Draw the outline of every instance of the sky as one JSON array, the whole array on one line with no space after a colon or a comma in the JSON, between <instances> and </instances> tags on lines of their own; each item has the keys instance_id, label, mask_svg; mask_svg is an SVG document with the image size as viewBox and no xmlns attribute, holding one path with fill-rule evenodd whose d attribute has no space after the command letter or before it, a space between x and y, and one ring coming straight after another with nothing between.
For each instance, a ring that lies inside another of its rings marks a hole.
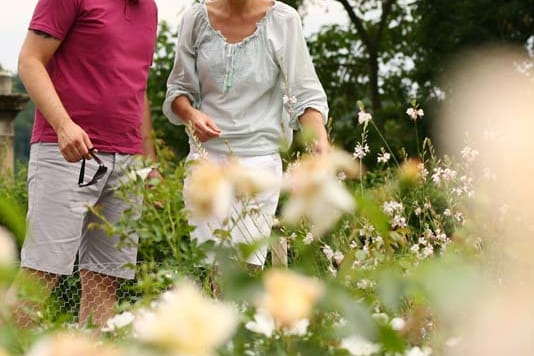
<instances>
[{"instance_id":1,"label":"sky","mask_svg":"<svg viewBox=\"0 0 534 356\"><path fill-rule=\"evenodd\" d=\"M5 3L4 10L0 12L0 65L14 74L16 70L18 53L26 34L28 25L34 9L37 0L19 0L10 2L8 11ZM315 4L309 5L306 10L307 14L304 18L304 30L306 35L310 35L318 31L322 25L333 23L346 24L348 20L341 5L337 2L333 0L312 0ZM192 0L155 0L158 6L159 16L159 20L165 20L170 24L172 29L176 29L181 12L191 4Z\"/></svg>"}]
</instances>

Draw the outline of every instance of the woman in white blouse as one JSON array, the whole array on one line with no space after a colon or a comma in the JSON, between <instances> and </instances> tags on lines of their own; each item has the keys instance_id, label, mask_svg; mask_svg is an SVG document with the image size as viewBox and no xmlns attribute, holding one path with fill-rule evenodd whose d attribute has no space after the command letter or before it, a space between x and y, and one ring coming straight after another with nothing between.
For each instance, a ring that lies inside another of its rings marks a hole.
<instances>
[{"instance_id":1,"label":"woman in white blouse","mask_svg":"<svg viewBox=\"0 0 534 356\"><path fill-rule=\"evenodd\" d=\"M314 149L319 155L328 151L329 145L324 125L328 117L328 107L325 93L316 75L306 44L299 15L293 8L279 1L267 0L213 0L194 5L185 13L179 28L174 67L168 79L166 100L163 105L163 113L175 124L190 124L210 159L224 161L230 154L239 159L240 163L252 169L267 169L281 179L282 165L279 153L280 142L291 138L292 130L306 127L314 131L316 139ZM279 189L274 189L257 197L254 208L260 210L263 217L260 222L245 218L231 232L233 242L248 242L270 235L271 227L279 196ZM216 219L200 219L191 217L190 224L196 227L191 236L202 242L213 238L213 230L221 228L223 222ZM248 264L263 266L267 250L261 247L247 260ZM191 149L188 159L198 158L193 139L189 138ZM236 200L236 211L242 208Z\"/></svg>"}]
</instances>

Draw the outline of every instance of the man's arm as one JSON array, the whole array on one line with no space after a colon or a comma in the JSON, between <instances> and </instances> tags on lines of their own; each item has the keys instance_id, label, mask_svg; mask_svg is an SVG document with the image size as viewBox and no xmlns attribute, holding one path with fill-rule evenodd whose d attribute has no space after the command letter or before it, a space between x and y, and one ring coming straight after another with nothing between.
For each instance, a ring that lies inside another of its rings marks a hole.
<instances>
[{"instance_id":1,"label":"man's arm","mask_svg":"<svg viewBox=\"0 0 534 356\"><path fill-rule=\"evenodd\" d=\"M46 65L60 46L61 41L40 31L29 31L24 41L19 57L18 70L21 79L37 108L41 112L57 134L59 148L66 161L75 162L84 157L89 158L89 149L93 147L88 135L83 129L73 122L63 105L46 70Z\"/></svg>"},{"instance_id":2,"label":"man's arm","mask_svg":"<svg viewBox=\"0 0 534 356\"><path fill-rule=\"evenodd\" d=\"M324 125L322 116L320 112L312 108L307 108L304 112L299 118L300 123L303 128L311 130L314 134L315 141L314 148L314 152L318 154L323 154L328 153L329 147L328 136Z\"/></svg>"}]
</instances>

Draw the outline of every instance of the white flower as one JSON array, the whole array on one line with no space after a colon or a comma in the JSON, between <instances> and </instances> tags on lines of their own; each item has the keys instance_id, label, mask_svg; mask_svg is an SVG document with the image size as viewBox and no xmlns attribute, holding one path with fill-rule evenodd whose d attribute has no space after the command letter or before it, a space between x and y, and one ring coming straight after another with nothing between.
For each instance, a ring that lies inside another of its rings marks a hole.
<instances>
[{"instance_id":1,"label":"white flower","mask_svg":"<svg viewBox=\"0 0 534 356\"><path fill-rule=\"evenodd\" d=\"M370 121L372 120L372 115L369 113L363 111L359 111L358 114L358 121L360 125L362 124L366 124Z\"/></svg>"},{"instance_id":2,"label":"white flower","mask_svg":"<svg viewBox=\"0 0 534 356\"><path fill-rule=\"evenodd\" d=\"M303 241L303 243L307 245L311 244L314 240L314 237L312 233L310 232L308 232L304 238Z\"/></svg>"},{"instance_id":3,"label":"white flower","mask_svg":"<svg viewBox=\"0 0 534 356\"><path fill-rule=\"evenodd\" d=\"M11 265L16 262L18 255L14 237L7 229L0 225L0 265Z\"/></svg>"},{"instance_id":4,"label":"white flower","mask_svg":"<svg viewBox=\"0 0 534 356\"><path fill-rule=\"evenodd\" d=\"M432 349L429 347L423 347L422 349L416 346L405 352L405 356L430 356L432 353Z\"/></svg>"},{"instance_id":5,"label":"white flower","mask_svg":"<svg viewBox=\"0 0 534 356\"><path fill-rule=\"evenodd\" d=\"M422 118L424 115L424 111L421 109L416 109L412 107L411 107L406 110L406 114L410 116L411 119L415 121L416 120L419 118Z\"/></svg>"},{"instance_id":6,"label":"white flower","mask_svg":"<svg viewBox=\"0 0 534 356\"><path fill-rule=\"evenodd\" d=\"M403 217L399 215L395 215L392 221L392 228L405 228L407 225L406 219Z\"/></svg>"},{"instance_id":7,"label":"white flower","mask_svg":"<svg viewBox=\"0 0 534 356\"><path fill-rule=\"evenodd\" d=\"M341 343L341 347L349 351L351 355L358 356L369 356L378 353L381 349L380 345L371 342L358 335L352 335L352 336L342 339Z\"/></svg>"},{"instance_id":8,"label":"white flower","mask_svg":"<svg viewBox=\"0 0 534 356\"><path fill-rule=\"evenodd\" d=\"M328 260L332 260L332 259L334 256L334 252L330 246L326 244L322 249L323 254L325 255Z\"/></svg>"},{"instance_id":9,"label":"white flower","mask_svg":"<svg viewBox=\"0 0 534 356\"><path fill-rule=\"evenodd\" d=\"M418 216L422 214L423 210L419 207L417 207L414 212L416 216Z\"/></svg>"},{"instance_id":10,"label":"white flower","mask_svg":"<svg viewBox=\"0 0 534 356\"><path fill-rule=\"evenodd\" d=\"M425 258L430 256L434 253L434 249L433 249L432 245L427 245L423 248L422 252L422 256Z\"/></svg>"},{"instance_id":11,"label":"white flower","mask_svg":"<svg viewBox=\"0 0 534 356\"><path fill-rule=\"evenodd\" d=\"M439 185L441 181L442 169L438 167L434 169L432 177L433 182L437 185Z\"/></svg>"},{"instance_id":12,"label":"white flower","mask_svg":"<svg viewBox=\"0 0 534 356\"><path fill-rule=\"evenodd\" d=\"M427 177L429 173L427 169L425 168L424 163L420 163L419 162L418 167L420 171L420 175L422 179L426 181L426 177Z\"/></svg>"},{"instance_id":13,"label":"white flower","mask_svg":"<svg viewBox=\"0 0 534 356\"><path fill-rule=\"evenodd\" d=\"M479 152L468 146L467 146L463 148L461 152L462 157L467 161L465 162L471 163L474 161L479 154Z\"/></svg>"},{"instance_id":14,"label":"white flower","mask_svg":"<svg viewBox=\"0 0 534 356\"><path fill-rule=\"evenodd\" d=\"M457 173L456 171L449 168L446 168L446 169L442 171L442 178L446 181L450 181L454 179L457 175Z\"/></svg>"},{"instance_id":15,"label":"white flower","mask_svg":"<svg viewBox=\"0 0 534 356\"><path fill-rule=\"evenodd\" d=\"M387 152L382 152L384 153L380 153L377 157L377 162L380 163L386 163L390 160L391 156L391 154Z\"/></svg>"},{"instance_id":16,"label":"white flower","mask_svg":"<svg viewBox=\"0 0 534 356\"><path fill-rule=\"evenodd\" d=\"M402 212L403 208L403 204L395 201L385 201L383 205L383 210L387 215L392 216L396 213Z\"/></svg>"},{"instance_id":17,"label":"white flower","mask_svg":"<svg viewBox=\"0 0 534 356\"><path fill-rule=\"evenodd\" d=\"M340 251L338 250L334 253L333 258L336 263L339 267L343 261L344 257L344 254Z\"/></svg>"},{"instance_id":18,"label":"white flower","mask_svg":"<svg viewBox=\"0 0 534 356\"><path fill-rule=\"evenodd\" d=\"M371 288L375 286L375 282L371 281L367 279L362 279L356 283L357 288L364 290L367 289Z\"/></svg>"},{"instance_id":19,"label":"white flower","mask_svg":"<svg viewBox=\"0 0 534 356\"><path fill-rule=\"evenodd\" d=\"M397 317L395 318L393 318L390 322L390 324L393 330L399 331L404 329L406 326L406 322L403 318Z\"/></svg>"},{"instance_id":20,"label":"white flower","mask_svg":"<svg viewBox=\"0 0 534 356\"><path fill-rule=\"evenodd\" d=\"M265 309L258 308L257 312L254 317L254 321L250 321L245 324L245 328L253 332L257 333L262 334L270 338L273 334L276 328L274 319L272 317Z\"/></svg>"},{"instance_id":21,"label":"white flower","mask_svg":"<svg viewBox=\"0 0 534 356\"><path fill-rule=\"evenodd\" d=\"M307 334L309 324L309 320L307 319L302 319L293 323L290 327L285 329L285 333L288 335L303 336Z\"/></svg>"},{"instance_id":22,"label":"white flower","mask_svg":"<svg viewBox=\"0 0 534 356\"><path fill-rule=\"evenodd\" d=\"M103 332L111 332L125 327L129 325L135 320L135 316L133 313L129 312L123 312L123 313L116 315L113 317L107 320L106 325L100 330Z\"/></svg>"},{"instance_id":23,"label":"white flower","mask_svg":"<svg viewBox=\"0 0 534 356\"><path fill-rule=\"evenodd\" d=\"M356 147L354 149L353 158L356 159L363 159L370 151L370 149L368 145L366 143L363 147L360 143L357 143Z\"/></svg>"},{"instance_id":24,"label":"white flower","mask_svg":"<svg viewBox=\"0 0 534 356\"><path fill-rule=\"evenodd\" d=\"M358 172L358 166L347 152L333 149L326 155L308 155L289 168L284 177L283 189L289 192L290 196L282 210L282 216L285 221L291 224L296 224L306 217L311 225L311 233L315 236L320 236L325 232L346 212L352 212L356 206L352 195L338 179L336 175L339 170L344 171L350 176L355 176Z\"/></svg>"},{"instance_id":25,"label":"white flower","mask_svg":"<svg viewBox=\"0 0 534 356\"><path fill-rule=\"evenodd\" d=\"M191 282L183 282L162 297L154 311L140 311L134 323L134 331L138 338L148 343L153 344L173 354L190 355L209 355L216 348L232 336L238 324L238 316L235 308L203 296L199 289Z\"/></svg>"},{"instance_id":26,"label":"white flower","mask_svg":"<svg viewBox=\"0 0 534 356\"><path fill-rule=\"evenodd\" d=\"M445 209L443 213L444 216L451 216L452 214L451 210L449 209Z\"/></svg>"}]
</instances>

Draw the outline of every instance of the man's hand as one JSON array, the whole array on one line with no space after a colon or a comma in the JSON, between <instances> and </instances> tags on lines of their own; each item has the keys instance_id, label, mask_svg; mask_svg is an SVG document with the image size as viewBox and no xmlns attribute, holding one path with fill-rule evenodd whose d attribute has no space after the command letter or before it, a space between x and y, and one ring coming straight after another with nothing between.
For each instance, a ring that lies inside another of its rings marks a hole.
<instances>
[{"instance_id":1,"label":"man's hand","mask_svg":"<svg viewBox=\"0 0 534 356\"><path fill-rule=\"evenodd\" d=\"M86 132L79 126L72 121L69 121L59 128L57 129L58 143L59 149L65 159L69 162L77 162L83 158L90 159L89 149L93 148L92 142Z\"/></svg>"}]
</instances>

